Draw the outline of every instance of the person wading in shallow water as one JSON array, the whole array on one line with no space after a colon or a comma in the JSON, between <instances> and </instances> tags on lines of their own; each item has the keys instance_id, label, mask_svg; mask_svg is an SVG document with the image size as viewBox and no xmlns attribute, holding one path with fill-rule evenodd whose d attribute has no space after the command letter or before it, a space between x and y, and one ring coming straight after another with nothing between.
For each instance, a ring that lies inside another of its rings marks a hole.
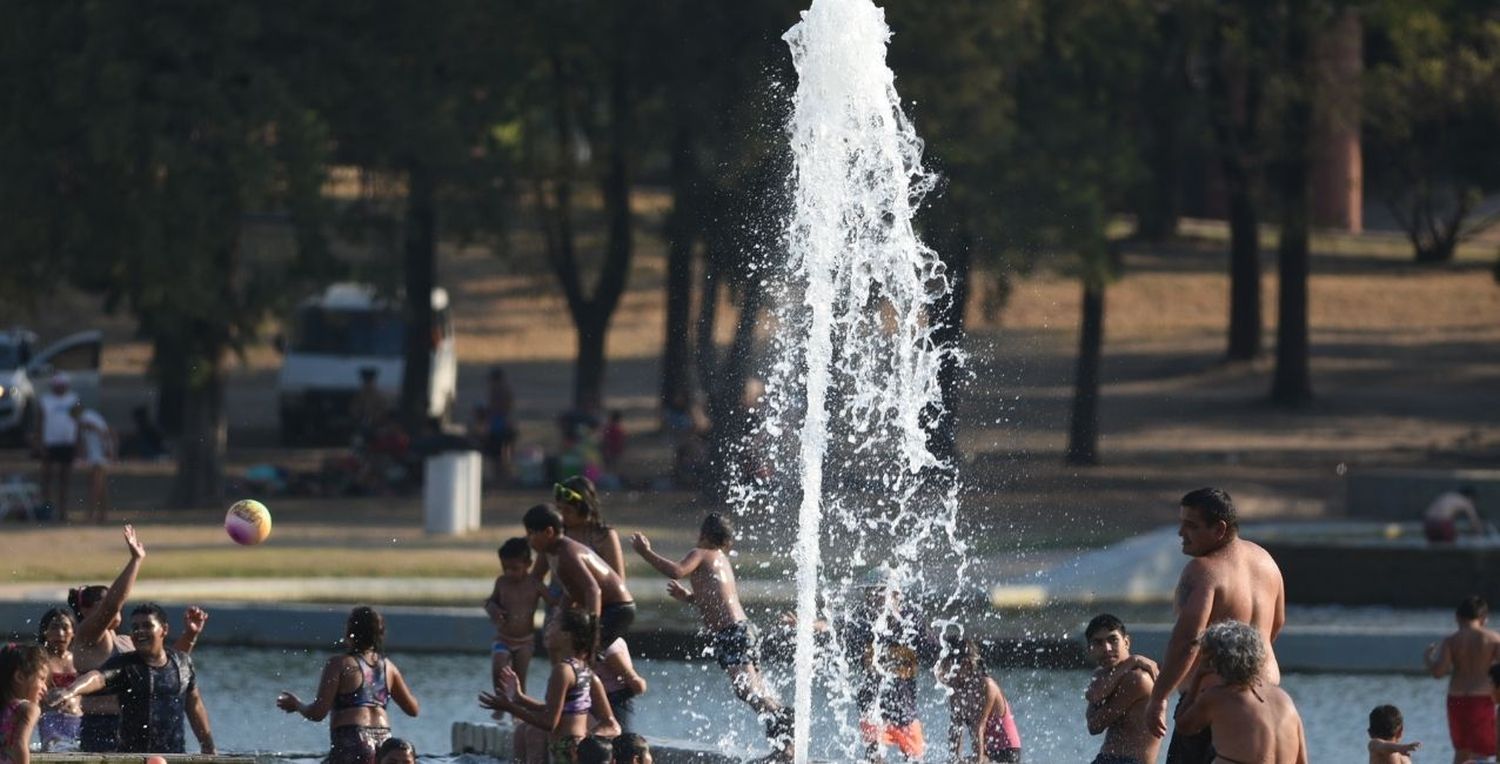
<instances>
[{"instance_id":1,"label":"person wading in shallow water","mask_svg":"<svg viewBox=\"0 0 1500 764\"><path fill-rule=\"evenodd\" d=\"M1260 633L1266 647L1262 678L1267 685L1279 686L1281 676L1272 645L1285 623L1285 591L1282 576L1275 561L1265 549L1238 536L1238 516L1229 493L1215 488L1201 488L1183 496L1179 510L1182 551L1192 558L1181 573L1174 602L1175 621L1146 712L1154 736L1163 737L1166 731L1166 702L1168 695L1188 680L1188 688L1178 700L1179 710L1193 702L1193 689L1213 686L1219 682L1211 674L1211 668L1200 666L1197 637L1211 624L1234 619L1250 625ZM1211 728L1192 733L1176 730L1168 747L1167 764L1206 764L1214 760ZM1210 674L1199 681L1196 672Z\"/></svg>"}]
</instances>

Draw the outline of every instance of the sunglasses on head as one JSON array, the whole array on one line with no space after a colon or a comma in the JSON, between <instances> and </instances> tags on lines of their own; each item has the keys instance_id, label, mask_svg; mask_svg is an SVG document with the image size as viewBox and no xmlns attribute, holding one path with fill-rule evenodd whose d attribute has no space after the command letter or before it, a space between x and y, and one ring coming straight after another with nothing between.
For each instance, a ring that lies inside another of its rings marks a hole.
<instances>
[{"instance_id":1,"label":"sunglasses on head","mask_svg":"<svg viewBox=\"0 0 1500 764\"><path fill-rule=\"evenodd\" d=\"M554 499L557 501L572 504L583 504L585 497L580 492L559 483L554 483Z\"/></svg>"}]
</instances>

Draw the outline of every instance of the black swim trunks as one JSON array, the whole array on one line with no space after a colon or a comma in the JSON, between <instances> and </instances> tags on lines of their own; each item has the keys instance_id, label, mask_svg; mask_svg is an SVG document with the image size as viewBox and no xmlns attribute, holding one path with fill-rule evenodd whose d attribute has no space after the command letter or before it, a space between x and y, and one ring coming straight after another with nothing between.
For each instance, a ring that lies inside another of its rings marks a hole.
<instances>
[{"instance_id":1,"label":"black swim trunks","mask_svg":"<svg viewBox=\"0 0 1500 764\"><path fill-rule=\"evenodd\" d=\"M96 753L112 753L117 751L119 746L118 741L120 718L118 714L86 714L81 717L79 736L79 750L83 752Z\"/></svg>"},{"instance_id":2,"label":"black swim trunks","mask_svg":"<svg viewBox=\"0 0 1500 764\"><path fill-rule=\"evenodd\" d=\"M1189 735L1174 729L1168 748L1166 764L1212 764L1216 756L1212 743L1211 728L1206 728L1200 732ZM1183 696L1179 696L1174 716L1181 711L1184 703Z\"/></svg>"},{"instance_id":3,"label":"black swim trunks","mask_svg":"<svg viewBox=\"0 0 1500 764\"><path fill-rule=\"evenodd\" d=\"M1143 764L1140 760L1134 757L1115 754L1111 754L1099 753L1091 764Z\"/></svg>"},{"instance_id":4,"label":"black swim trunks","mask_svg":"<svg viewBox=\"0 0 1500 764\"><path fill-rule=\"evenodd\" d=\"M599 621L599 645L601 650L609 646L618 638L624 638L635 619L637 610L635 602L626 602L614 603L602 606Z\"/></svg>"},{"instance_id":5,"label":"black swim trunks","mask_svg":"<svg viewBox=\"0 0 1500 764\"><path fill-rule=\"evenodd\" d=\"M758 641L755 628L746 620L712 633L712 649L719 666L723 669L744 665L753 665L759 661Z\"/></svg>"}]
</instances>

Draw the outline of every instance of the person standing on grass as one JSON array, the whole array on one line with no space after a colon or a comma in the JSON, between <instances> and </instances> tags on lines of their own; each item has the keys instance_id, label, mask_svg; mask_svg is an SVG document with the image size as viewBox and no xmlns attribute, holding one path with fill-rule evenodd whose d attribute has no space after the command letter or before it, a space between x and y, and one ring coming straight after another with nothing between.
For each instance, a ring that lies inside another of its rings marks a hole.
<instances>
[{"instance_id":1,"label":"person standing on grass","mask_svg":"<svg viewBox=\"0 0 1500 764\"><path fill-rule=\"evenodd\" d=\"M78 433L78 455L83 466L88 470L89 488L89 516L91 521L102 526L106 521L108 506L108 466L117 459L118 450L116 437L107 422L99 412L85 407L80 402L74 404L69 413L75 421Z\"/></svg>"},{"instance_id":2,"label":"person standing on grass","mask_svg":"<svg viewBox=\"0 0 1500 764\"><path fill-rule=\"evenodd\" d=\"M1490 668L1500 661L1500 635L1487 627L1488 604L1478 595L1465 598L1455 610L1456 631L1441 641L1428 646L1423 655L1424 666L1434 678L1448 677L1446 706L1449 731L1454 750L1454 763L1461 764L1473 758L1493 757L1497 748L1496 711L1489 674Z\"/></svg>"},{"instance_id":3,"label":"person standing on grass","mask_svg":"<svg viewBox=\"0 0 1500 764\"><path fill-rule=\"evenodd\" d=\"M1184 495L1179 506L1181 549L1191 558L1180 575L1174 603L1175 621L1149 701L1147 717L1155 737L1165 737L1167 697L1187 681L1189 689L1180 695L1178 709L1193 703L1193 688L1201 685L1195 675L1201 671L1197 638L1210 624L1233 620L1249 624L1259 632L1265 644L1262 664L1267 685L1280 685L1280 672L1272 646L1285 622L1285 591L1281 573L1274 559L1261 546L1239 537L1238 514L1229 493L1215 488L1202 488ZM1168 764L1207 764L1215 759L1211 728L1203 727L1190 734L1178 727L1168 747Z\"/></svg>"},{"instance_id":4,"label":"person standing on grass","mask_svg":"<svg viewBox=\"0 0 1500 764\"><path fill-rule=\"evenodd\" d=\"M58 522L67 522L68 492L72 467L76 454L78 434L76 423L70 412L80 399L71 389L71 380L65 372L58 371L49 380L48 390L38 398L40 412L32 444L40 452L42 493L43 502L54 511Z\"/></svg>"}]
</instances>

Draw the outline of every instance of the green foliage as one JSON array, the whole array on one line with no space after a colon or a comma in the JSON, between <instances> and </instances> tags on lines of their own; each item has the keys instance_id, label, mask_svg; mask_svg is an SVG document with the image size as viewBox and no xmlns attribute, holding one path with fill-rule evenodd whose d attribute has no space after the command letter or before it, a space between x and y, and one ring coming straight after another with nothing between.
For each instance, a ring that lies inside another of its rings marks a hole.
<instances>
[{"instance_id":1,"label":"green foliage","mask_svg":"<svg viewBox=\"0 0 1500 764\"><path fill-rule=\"evenodd\" d=\"M1466 219L1482 198L1500 189L1500 145L1494 138L1500 131L1500 10L1492 3L1463 0L1383 0L1370 16L1373 63L1365 79L1366 156L1371 157L1369 177L1379 198L1384 199L1407 231L1420 261L1449 260L1457 243L1495 221L1494 217L1476 224Z\"/></svg>"}]
</instances>

